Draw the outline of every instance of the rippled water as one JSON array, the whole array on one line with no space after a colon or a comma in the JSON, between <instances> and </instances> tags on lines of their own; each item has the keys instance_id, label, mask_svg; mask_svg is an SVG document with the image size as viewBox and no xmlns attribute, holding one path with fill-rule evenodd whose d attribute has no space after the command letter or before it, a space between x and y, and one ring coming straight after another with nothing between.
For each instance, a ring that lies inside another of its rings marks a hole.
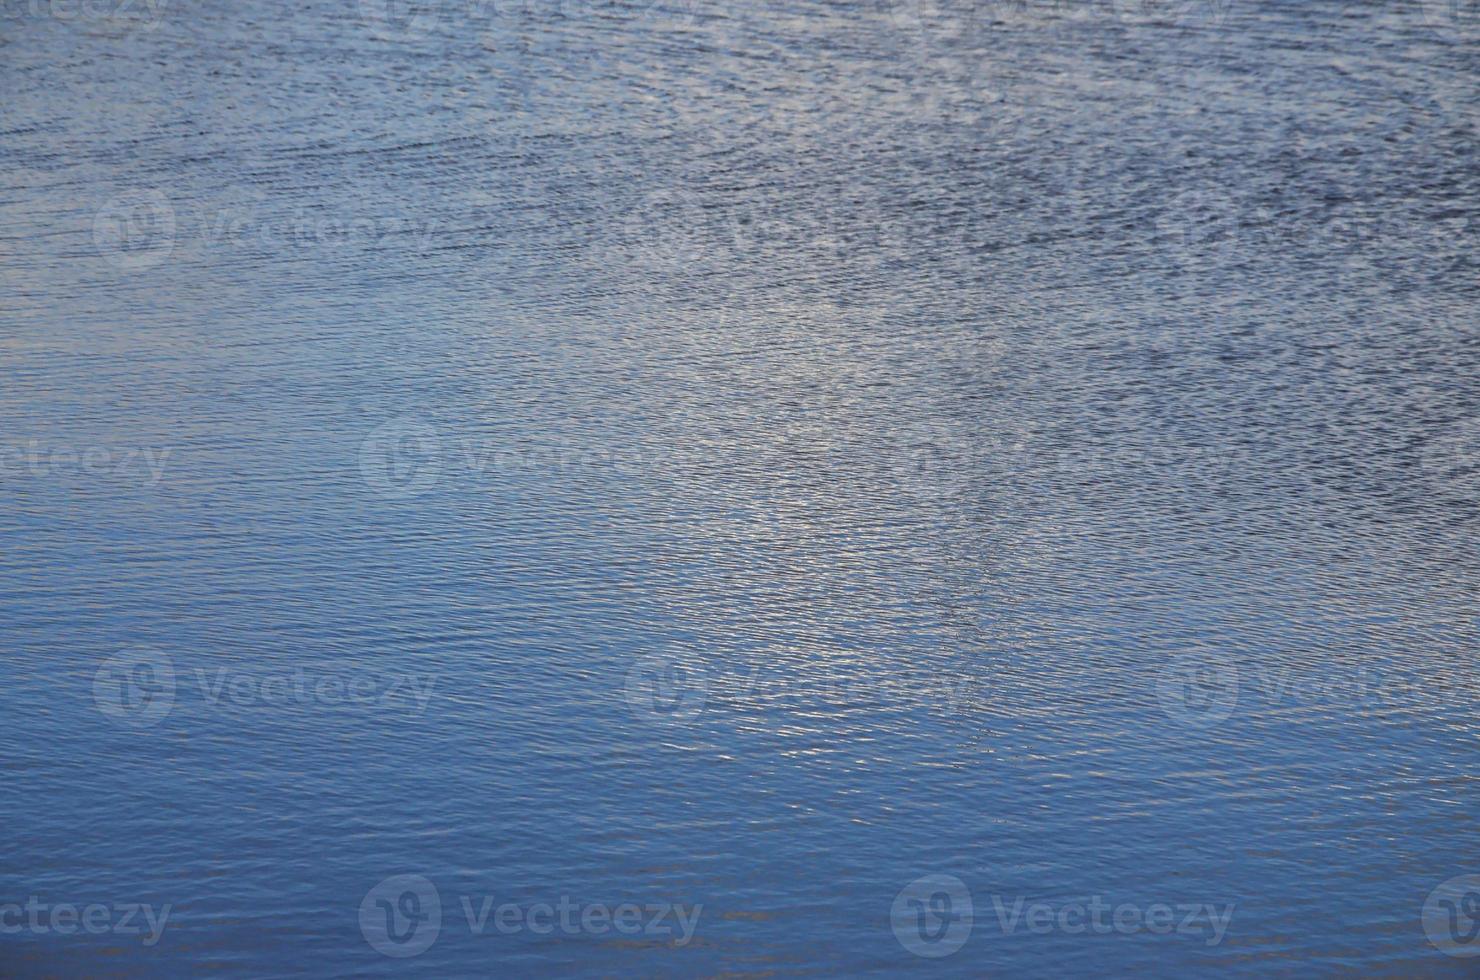
<instances>
[{"instance_id":1,"label":"rippled water","mask_svg":"<svg viewBox=\"0 0 1480 980\"><path fill-rule=\"evenodd\" d=\"M0 826L0 973L7 975L851 975L925 969L947 975L1295 974L1466 975L1480 952L1476 830L1480 342L1476 314L1476 16L1468 3L1202 2L620 2L167 4L9 0L0 23L1 642Z\"/></svg>"}]
</instances>

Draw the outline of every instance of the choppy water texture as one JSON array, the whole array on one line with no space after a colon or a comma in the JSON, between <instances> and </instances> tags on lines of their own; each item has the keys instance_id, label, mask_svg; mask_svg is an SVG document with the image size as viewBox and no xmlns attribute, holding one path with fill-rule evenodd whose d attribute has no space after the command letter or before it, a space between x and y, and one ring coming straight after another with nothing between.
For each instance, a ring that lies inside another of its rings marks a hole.
<instances>
[{"instance_id":1,"label":"choppy water texture","mask_svg":"<svg viewBox=\"0 0 1480 980\"><path fill-rule=\"evenodd\" d=\"M1477 29L1472 5L1325 2L872 4L354 3L47 4L10 0L0 21L0 359L0 633L6 673L0 688L0 902L105 904L107 930L43 931L6 912L0 966L5 975L858 975L920 970L946 975L1467 974L1466 943L1474 888L1440 884L1477 871L1477 521L1480 511L1475 242ZM491 905L703 904L691 939L653 929L469 926ZM1112 906L1234 905L1226 930L1073 927L1094 897ZM128 902L173 907L158 944L116 928Z\"/></svg>"}]
</instances>

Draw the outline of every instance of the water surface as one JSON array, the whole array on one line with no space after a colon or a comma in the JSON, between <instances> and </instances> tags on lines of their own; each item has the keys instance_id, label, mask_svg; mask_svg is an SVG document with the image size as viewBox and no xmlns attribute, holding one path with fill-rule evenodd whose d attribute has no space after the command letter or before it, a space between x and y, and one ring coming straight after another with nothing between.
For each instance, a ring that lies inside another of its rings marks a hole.
<instances>
[{"instance_id":1,"label":"water surface","mask_svg":"<svg viewBox=\"0 0 1480 980\"><path fill-rule=\"evenodd\" d=\"M108 905L108 932L19 930L0 939L0 972L17 976L585 975L1140 974L1463 975L1476 961L1444 955L1425 934L1425 902L1440 883L1476 872L1477 520L1480 516L1474 22L1421 4L863 3L397 5L210 1L181 8L8 5L0 29L1 495L1 901ZM492 906L702 905L694 932L475 928L464 912ZM999 909L1087 905L1234 907L1225 931L1007 926ZM443 914L420 954L362 925L404 896L402 874L424 877ZM957 878L976 910L972 932L938 940L941 891ZM159 940L112 930L127 903L173 907Z\"/></svg>"}]
</instances>

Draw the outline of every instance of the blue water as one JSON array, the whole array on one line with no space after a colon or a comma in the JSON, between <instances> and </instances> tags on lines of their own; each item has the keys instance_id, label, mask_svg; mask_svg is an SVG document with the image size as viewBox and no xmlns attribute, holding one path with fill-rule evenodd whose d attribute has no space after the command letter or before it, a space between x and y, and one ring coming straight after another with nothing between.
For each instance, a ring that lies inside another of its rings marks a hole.
<instances>
[{"instance_id":1,"label":"blue water","mask_svg":"<svg viewBox=\"0 0 1480 980\"><path fill-rule=\"evenodd\" d=\"M1477 55L1474 7L1436 2L806 2L204 3L9 1L0 20L0 719L0 976L729 976L1474 975L1480 920L1476 643L1480 636L1480 285L1475 264Z\"/></svg>"}]
</instances>

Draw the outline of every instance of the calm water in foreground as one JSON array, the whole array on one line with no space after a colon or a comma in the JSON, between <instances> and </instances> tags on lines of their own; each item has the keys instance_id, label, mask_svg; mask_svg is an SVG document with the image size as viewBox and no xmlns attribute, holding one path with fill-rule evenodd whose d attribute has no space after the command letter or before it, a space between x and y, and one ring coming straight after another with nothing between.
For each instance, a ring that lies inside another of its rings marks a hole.
<instances>
[{"instance_id":1,"label":"calm water in foreground","mask_svg":"<svg viewBox=\"0 0 1480 980\"><path fill-rule=\"evenodd\" d=\"M0 24L0 719L0 973L6 976L957 975L1466 975L1479 966L1479 875L1480 345L1475 261L1477 25L1472 6L1397 2L835 3L780 0L657 8L614 2L85 4L8 0Z\"/></svg>"}]
</instances>

